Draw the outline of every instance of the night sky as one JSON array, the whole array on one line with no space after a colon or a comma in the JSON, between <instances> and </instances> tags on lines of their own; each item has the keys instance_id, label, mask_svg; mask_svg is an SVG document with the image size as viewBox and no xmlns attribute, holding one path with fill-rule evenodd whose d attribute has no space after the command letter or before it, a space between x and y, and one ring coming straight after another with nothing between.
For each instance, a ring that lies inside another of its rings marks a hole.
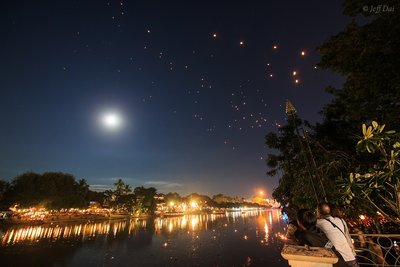
<instances>
[{"instance_id":1,"label":"night sky","mask_svg":"<svg viewBox=\"0 0 400 267\"><path fill-rule=\"evenodd\" d=\"M85 178L94 190L108 189L119 177L132 186L154 186L161 192L175 191L183 195L194 192L212 195L218 193L248 197L261 189L271 193L280 177L266 177L265 157L269 152L264 143L264 136L285 123L285 100L290 99L296 107L300 116L312 122L320 120L319 111L331 98L323 89L329 85L340 87L343 78L333 73L316 69L319 57L316 47L343 29L349 20L341 14L341 1L263 1L13 1L3 1L0 11L0 112L1 116L0 145L0 178L8 180L27 171L41 172L58 171L71 173L78 179Z\"/></svg>"}]
</instances>

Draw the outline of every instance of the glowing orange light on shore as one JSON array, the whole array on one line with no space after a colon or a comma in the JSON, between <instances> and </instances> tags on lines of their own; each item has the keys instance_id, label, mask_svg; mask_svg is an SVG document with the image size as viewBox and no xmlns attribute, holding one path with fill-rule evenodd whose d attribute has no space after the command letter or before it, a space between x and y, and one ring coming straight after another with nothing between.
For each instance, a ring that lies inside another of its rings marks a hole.
<instances>
[{"instance_id":1,"label":"glowing orange light on shore","mask_svg":"<svg viewBox=\"0 0 400 267\"><path fill-rule=\"evenodd\" d=\"M365 220L367 218L363 215L361 215L358 217L362 220Z\"/></svg>"},{"instance_id":2,"label":"glowing orange light on shore","mask_svg":"<svg viewBox=\"0 0 400 267\"><path fill-rule=\"evenodd\" d=\"M301 51L301 56L305 56L306 55L306 51L302 50L304 51Z\"/></svg>"},{"instance_id":3,"label":"glowing orange light on shore","mask_svg":"<svg viewBox=\"0 0 400 267\"><path fill-rule=\"evenodd\" d=\"M191 207L194 208L198 207L198 206L197 202L193 201L191 203Z\"/></svg>"}]
</instances>

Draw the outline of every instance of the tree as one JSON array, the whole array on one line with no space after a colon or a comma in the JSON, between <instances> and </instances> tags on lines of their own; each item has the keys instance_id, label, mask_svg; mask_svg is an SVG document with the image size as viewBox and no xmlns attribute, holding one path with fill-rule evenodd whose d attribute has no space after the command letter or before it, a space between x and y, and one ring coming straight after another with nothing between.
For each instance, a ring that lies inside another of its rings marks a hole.
<instances>
[{"instance_id":1,"label":"tree","mask_svg":"<svg viewBox=\"0 0 400 267\"><path fill-rule=\"evenodd\" d=\"M10 184L9 183L5 181L0 179L0 210L4 210L9 208L5 202L6 196L6 194L9 189Z\"/></svg>"},{"instance_id":2,"label":"tree","mask_svg":"<svg viewBox=\"0 0 400 267\"><path fill-rule=\"evenodd\" d=\"M342 184L350 179L347 173L368 173L372 162L376 162L377 155L369 153L358 153L354 146L358 138L359 129L364 122L383 121L389 128L398 132L400 128L398 121L398 114L400 114L400 75L399 71L400 63L397 59L400 55L399 47L400 43L400 17L394 12L370 12L370 10L362 10L364 6L376 5L375 1L345 0L343 4L345 14L353 18L352 22L347 26L345 30L332 37L318 48L321 54L320 68L333 70L345 77L345 82L341 88L328 87L326 90L334 96L332 102L325 106L321 113L323 117L322 123L317 123L314 134L319 143L328 151L339 156L336 166L338 170L335 183ZM371 213L370 203L365 201L365 196L357 185L349 193L355 193L348 208L353 209L353 215L363 211ZM400 5L398 1L390 0L384 3L398 11ZM347 194L347 198L342 198L348 202L351 194ZM369 196L372 201L376 201L373 194ZM359 144L358 148L363 145Z\"/></svg>"},{"instance_id":3,"label":"tree","mask_svg":"<svg viewBox=\"0 0 400 267\"><path fill-rule=\"evenodd\" d=\"M287 124L279 128L277 133L272 132L266 135L265 140L268 147L277 152L268 154L266 160L269 169L267 175L272 176L281 175L279 182L279 186L274 190L272 195L277 201L286 206L289 217L295 218L298 208L307 208L312 209L319 203L329 201L335 203L339 202L340 198L338 193L339 187L335 182L337 177L347 173L349 166L349 159L346 153L342 153L341 151L329 150L322 146L314 132L312 126L307 122L302 120L297 116L297 112L292 103L287 101L286 106L287 120Z\"/></svg>"},{"instance_id":4,"label":"tree","mask_svg":"<svg viewBox=\"0 0 400 267\"><path fill-rule=\"evenodd\" d=\"M115 196L113 191L109 189L110 190L105 190L104 193L104 204L107 206L112 207L113 205L114 200L115 202Z\"/></svg>"},{"instance_id":5,"label":"tree","mask_svg":"<svg viewBox=\"0 0 400 267\"><path fill-rule=\"evenodd\" d=\"M180 204L182 201L182 197L176 192L170 192L165 195L165 201L167 204L171 203Z\"/></svg>"},{"instance_id":6,"label":"tree","mask_svg":"<svg viewBox=\"0 0 400 267\"><path fill-rule=\"evenodd\" d=\"M115 192L114 192L117 197L120 196L125 195L133 191L132 190L130 186L130 185L125 184L122 179L118 179L114 184L115 188L116 186Z\"/></svg>"},{"instance_id":7,"label":"tree","mask_svg":"<svg viewBox=\"0 0 400 267\"><path fill-rule=\"evenodd\" d=\"M243 202L243 200L237 196L235 197L226 196L222 194L218 194L213 196L212 201L218 205L220 207L231 208L235 207L239 207Z\"/></svg>"},{"instance_id":8,"label":"tree","mask_svg":"<svg viewBox=\"0 0 400 267\"><path fill-rule=\"evenodd\" d=\"M354 142L357 138L358 129L362 123L374 120L384 122L391 129L399 131L398 114L400 114L400 74L398 70L400 66L399 56L400 38L400 16L395 12L383 12L377 13L363 10L364 6L376 5L375 1L345 0L344 5L344 14L351 16L353 20L344 31L332 37L318 48L322 56L319 68L332 70L346 77L346 79L341 89L330 87L326 90L334 96L334 100L323 108L323 123L317 125L317 132L320 140L327 149L338 149L354 155ZM399 1L389 0L384 3L389 6L394 6L395 10L400 10ZM356 16L364 16L361 24L355 20Z\"/></svg>"},{"instance_id":9,"label":"tree","mask_svg":"<svg viewBox=\"0 0 400 267\"><path fill-rule=\"evenodd\" d=\"M6 200L9 205L17 204L23 207L41 206L51 209L72 208L88 207L88 200L86 199L83 191L86 187L83 182L77 183L74 176L70 174L58 172L48 172L41 174L31 172L27 172L14 178L12 181L6 194Z\"/></svg>"},{"instance_id":10,"label":"tree","mask_svg":"<svg viewBox=\"0 0 400 267\"><path fill-rule=\"evenodd\" d=\"M296 132L297 127L303 126L301 120L296 116L288 116L287 120L287 124L279 128L278 133L270 133L266 135L265 140L268 147L278 152L277 154L268 154L266 161L269 168L267 175L274 176L281 173L278 187L273 192L273 197L283 205L288 206L294 215L296 210L300 207L309 208L316 205L320 197L317 192L315 183L311 177L310 170L304 156L305 151L302 151L303 140Z\"/></svg>"},{"instance_id":11,"label":"tree","mask_svg":"<svg viewBox=\"0 0 400 267\"><path fill-rule=\"evenodd\" d=\"M142 213L154 214L157 205L155 197L156 195L156 189L152 187L148 188L141 187L137 187L134 189L134 193L136 201L136 209L139 214Z\"/></svg>"},{"instance_id":12,"label":"tree","mask_svg":"<svg viewBox=\"0 0 400 267\"><path fill-rule=\"evenodd\" d=\"M183 198L183 200L186 204L188 207L192 207L193 209L193 205L197 208L202 208L205 206L212 206L213 202L210 197L209 197L205 195L201 195L197 193L192 193Z\"/></svg>"},{"instance_id":13,"label":"tree","mask_svg":"<svg viewBox=\"0 0 400 267\"><path fill-rule=\"evenodd\" d=\"M106 190L104 193L104 200L105 204L115 209L122 209L128 211L134 211L135 199L133 194L129 194L132 192L130 185L126 184L125 183L122 179L118 179L114 184L115 188L115 190Z\"/></svg>"},{"instance_id":14,"label":"tree","mask_svg":"<svg viewBox=\"0 0 400 267\"><path fill-rule=\"evenodd\" d=\"M87 183L86 179L82 179L78 180L78 187L80 192L83 197L86 197L89 191L89 185Z\"/></svg>"},{"instance_id":15,"label":"tree","mask_svg":"<svg viewBox=\"0 0 400 267\"><path fill-rule=\"evenodd\" d=\"M91 191L89 188L86 198L89 201L94 201L100 203L100 204L105 202L105 192L101 192Z\"/></svg>"},{"instance_id":16,"label":"tree","mask_svg":"<svg viewBox=\"0 0 400 267\"><path fill-rule=\"evenodd\" d=\"M132 212L134 212L136 207L136 199L134 194L130 194L129 193L122 195L117 198L114 203L114 207L117 209L121 209L125 211Z\"/></svg>"},{"instance_id":17,"label":"tree","mask_svg":"<svg viewBox=\"0 0 400 267\"><path fill-rule=\"evenodd\" d=\"M384 131L386 125L380 125L374 120L370 126L362 124L363 138L357 142L357 153L370 155L370 162L368 166L359 166L344 179L343 184L343 195L344 199L347 204L353 203L359 199L368 201L369 205L365 212L368 212L375 217L377 211L388 219L398 221L400 216L400 135L392 130L388 131Z\"/></svg>"},{"instance_id":18,"label":"tree","mask_svg":"<svg viewBox=\"0 0 400 267\"><path fill-rule=\"evenodd\" d=\"M320 68L334 71L346 77L342 88L329 87L325 90L333 95L333 99L321 112L323 118L322 122L310 127L309 132L305 131L300 142L294 142L295 136L294 129L290 129L292 123L280 128L278 134L270 133L266 138L266 142L269 147L278 151L276 155L268 155L267 162L269 168L268 175L274 175L281 174L279 185L272 195L283 204L291 206L314 207L315 203L312 197L311 183L307 183L307 176L315 177L319 173L320 177L315 184L321 181L326 190L327 200L334 202L341 202L338 184L347 179L348 173L357 170L367 170L378 156L364 153L356 153L354 146L358 137L359 127L365 122L376 120L384 122L389 128L399 131L398 114L400 114L400 75L399 70L400 42L400 17L394 12L384 12L376 13L363 10L364 6L376 5L374 1L344 0L344 13L354 18L345 30L332 37L318 48L321 55ZM350 203L359 211L365 209L366 202L354 197ZM398 1L390 0L384 3L399 11L400 5ZM302 150L309 151L308 155L318 155L314 157L315 165L310 156L305 160L301 160ZM311 175L307 175L303 166L310 166ZM305 149L300 147L302 142ZM311 165L305 162L311 161Z\"/></svg>"}]
</instances>

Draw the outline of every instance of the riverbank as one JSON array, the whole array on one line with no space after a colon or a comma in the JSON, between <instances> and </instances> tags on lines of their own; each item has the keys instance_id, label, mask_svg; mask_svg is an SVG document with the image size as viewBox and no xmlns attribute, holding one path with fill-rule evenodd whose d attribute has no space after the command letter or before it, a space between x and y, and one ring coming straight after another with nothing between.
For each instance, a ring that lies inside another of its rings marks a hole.
<instances>
[{"instance_id":1,"label":"riverbank","mask_svg":"<svg viewBox=\"0 0 400 267\"><path fill-rule=\"evenodd\" d=\"M100 215L84 215L54 216L49 218L26 220L21 219L12 217L12 218L1 220L0 224L9 225L39 225L43 224L64 223L87 222L92 222L112 220L131 219L131 218L146 219L152 215L133 216L129 214L118 214Z\"/></svg>"},{"instance_id":2,"label":"riverbank","mask_svg":"<svg viewBox=\"0 0 400 267\"><path fill-rule=\"evenodd\" d=\"M178 217L186 215L197 215L208 214L213 215L224 214L227 212L236 212L245 213L249 211L256 210L264 210L260 208L256 209L237 210L233 209L199 211L183 212L171 212L157 213L153 215L147 214L143 214L137 215L129 213L102 212L100 213L82 213L78 212L70 213L58 213L56 212L43 214L39 216L23 216L16 214L11 214L8 218L0 220L0 224L7 225L35 225L59 223L88 222L92 222L112 220L137 219L146 219L150 217Z\"/></svg>"}]
</instances>

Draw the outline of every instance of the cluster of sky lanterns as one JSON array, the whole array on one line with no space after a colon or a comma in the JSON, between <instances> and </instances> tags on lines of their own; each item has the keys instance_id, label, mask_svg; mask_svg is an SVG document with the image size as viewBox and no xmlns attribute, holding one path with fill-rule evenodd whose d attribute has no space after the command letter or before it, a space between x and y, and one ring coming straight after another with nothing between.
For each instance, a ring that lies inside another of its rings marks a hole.
<instances>
[{"instance_id":1,"label":"cluster of sky lanterns","mask_svg":"<svg viewBox=\"0 0 400 267\"><path fill-rule=\"evenodd\" d=\"M298 84L300 83L300 79L298 77L298 73L297 71L293 71L292 76L294 77L293 82L294 84ZM308 53L304 50L302 50L301 49L300 54L301 57L305 57L307 54ZM246 44L244 40L240 40L239 43L240 46L244 46ZM273 50L278 50L278 46L279 45L275 44L272 46ZM213 38L217 38L218 36L216 32L215 32L211 34ZM275 76L271 73L270 73L267 75L271 78L273 78ZM267 66L271 65L268 62ZM315 69L317 68L315 67L314 67Z\"/></svg>"}]
</instances>

